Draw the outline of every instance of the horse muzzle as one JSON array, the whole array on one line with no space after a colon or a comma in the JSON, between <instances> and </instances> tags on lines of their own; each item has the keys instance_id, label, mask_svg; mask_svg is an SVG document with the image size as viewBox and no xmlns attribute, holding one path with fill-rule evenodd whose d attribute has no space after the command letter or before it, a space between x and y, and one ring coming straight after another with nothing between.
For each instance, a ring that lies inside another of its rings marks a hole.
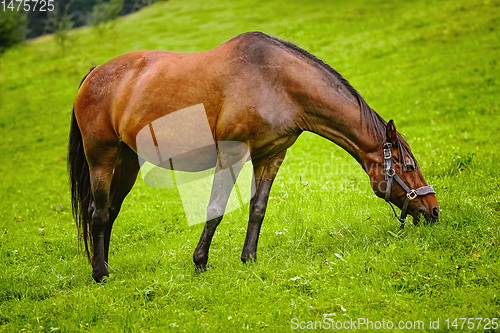
<instances>
[{"instance_id":1,"label":"horse muzzle","mask_svg":"<svg viewBox=\"0 0 500 333\"><path fill-rule=\"evenodd\" d=\"M416 225L420 222L421 218L423 217L427 223L434 223L439 220L439 216L440 210L434 195L428 195L434 198L435 204L429 204L427 205L423 202L412 209L410 206L409 213L413 218L413 224ZM430 201L432 200L427 200Z\"/></svg>"}]
</instances>

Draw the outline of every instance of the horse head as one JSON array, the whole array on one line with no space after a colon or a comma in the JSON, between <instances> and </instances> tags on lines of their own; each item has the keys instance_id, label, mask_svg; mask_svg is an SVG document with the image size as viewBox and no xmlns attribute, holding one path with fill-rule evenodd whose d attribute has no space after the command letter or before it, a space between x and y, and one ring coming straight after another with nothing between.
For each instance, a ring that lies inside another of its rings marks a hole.
<instances>
[{"instance_id":1,"label":"horse head","mask_svg":"<svg viewBox=\"0 0 500 333\"><path fill-rule=\"evenodd\" d=\"M395 205L401 209L401 216L398 217L403 227L406 215L409 214L413 217L413 223L417 225L422 215L429 222L436 222L439 217L439 206L433 188L427 183L422 174L418 164L412 153L408 144L397 131L392 119L386 126L386 141L380 149L373 154L372 167L368 169L372 188L377 196L383 198L388 202Z\"/></svg>"}]
</instances>

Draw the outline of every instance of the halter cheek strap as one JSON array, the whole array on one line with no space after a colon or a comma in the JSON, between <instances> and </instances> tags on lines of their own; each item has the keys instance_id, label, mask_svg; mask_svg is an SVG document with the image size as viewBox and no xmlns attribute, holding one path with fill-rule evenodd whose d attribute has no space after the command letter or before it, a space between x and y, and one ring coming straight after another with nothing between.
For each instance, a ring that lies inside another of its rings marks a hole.
<instances>
[{"instance_id":1,"label":"halter cheek strap","mask_svg":"<svg viewBox=\"0 0 500 333\"><path fill-rule=\"evenodd\" d=\"M405 220L407 215L407 209L410 201L414 199L419 196L423 196L429 194L436 194L431 185L421 187L415 190L410 189L401 179L395 172L394 168L392 166L392 143L385 143L383 147L384 157L384 172L386 184L385 200L390 204L396 217L401 223L401 228L404 228L405 224ZM390 196L393 183L394 180L401 186L406 193L406 197L405 201L401 210L401 215L402 216L398 217L394 208L390 201ZM403 168L406 172L406 164L404 160L404 154L402 157L404 168Z\"/></svg>"}]
</instances>

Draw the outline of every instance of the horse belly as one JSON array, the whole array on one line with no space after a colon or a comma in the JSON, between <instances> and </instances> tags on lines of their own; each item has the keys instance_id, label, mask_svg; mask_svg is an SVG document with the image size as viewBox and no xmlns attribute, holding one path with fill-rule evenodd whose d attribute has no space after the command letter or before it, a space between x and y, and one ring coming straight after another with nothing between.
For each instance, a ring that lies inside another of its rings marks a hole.
<instances>
[{"instance_id":1,"label":"horse belly","mask_svg":"<svg viewBox=\"0 0 500 333\"><path fill-rule=\"evenodd\" d=\"M215 166L217 161L217 149L205 111L203 104L199 104L165 115L145 125L137 134L136 139L137 154L149 162L160 167L170 169L182 171L201 171Z\"/></svg>"},{"instance_id":2,"label":"horse belly","mask_svg":"<svg viewBox=\"0 0 500 333\"><path fill-rule=\"evenodd\" d=\"M169 156L168 154L164 154L158 147L151 147L151 149L142 149L138 155L146 161L156 166L166 169L170 169L178 171L197 172L209 169L215 167L217 162L217 153L215 145L203 147L174 156Z\"/></svg>"}]
</instances>

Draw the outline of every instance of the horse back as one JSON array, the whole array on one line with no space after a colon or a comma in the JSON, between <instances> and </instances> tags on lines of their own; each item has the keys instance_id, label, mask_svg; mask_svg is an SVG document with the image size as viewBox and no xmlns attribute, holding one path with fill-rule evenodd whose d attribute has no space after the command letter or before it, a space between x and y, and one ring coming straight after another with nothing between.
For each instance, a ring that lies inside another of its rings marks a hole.
<instances>
[{"instance_id":1,"label":"horse back","mask_svg":"<svg viewBox=\"0 0 500 333\"><path fill-rule=\"evenodd\" d=\"M206 119L214 140L232 140L244 142L250 145L264 145L254 136L265 129L276 135L267 137L266 141L275 140L280 136L280 130L285 134L294 123L289 114L283 114L281 110L291 110L293 102L286 93L284 78L285 61L291 57L280 48L278 43L267 35L256 33L247 33L231 40L212 50L196 53L180 53L165 51L137 51L119 56L95 68L89 75L79 90L75 104L75 115L79 124L83 124L82 135L98 141L123 141L137 153L137 136L140 131L156 120L192 106L202 104L206 115ZM197 135L197 133L183 133L183 137ZM169 130L180 130L173 125Z\"/></svg>"}]
</instances>

